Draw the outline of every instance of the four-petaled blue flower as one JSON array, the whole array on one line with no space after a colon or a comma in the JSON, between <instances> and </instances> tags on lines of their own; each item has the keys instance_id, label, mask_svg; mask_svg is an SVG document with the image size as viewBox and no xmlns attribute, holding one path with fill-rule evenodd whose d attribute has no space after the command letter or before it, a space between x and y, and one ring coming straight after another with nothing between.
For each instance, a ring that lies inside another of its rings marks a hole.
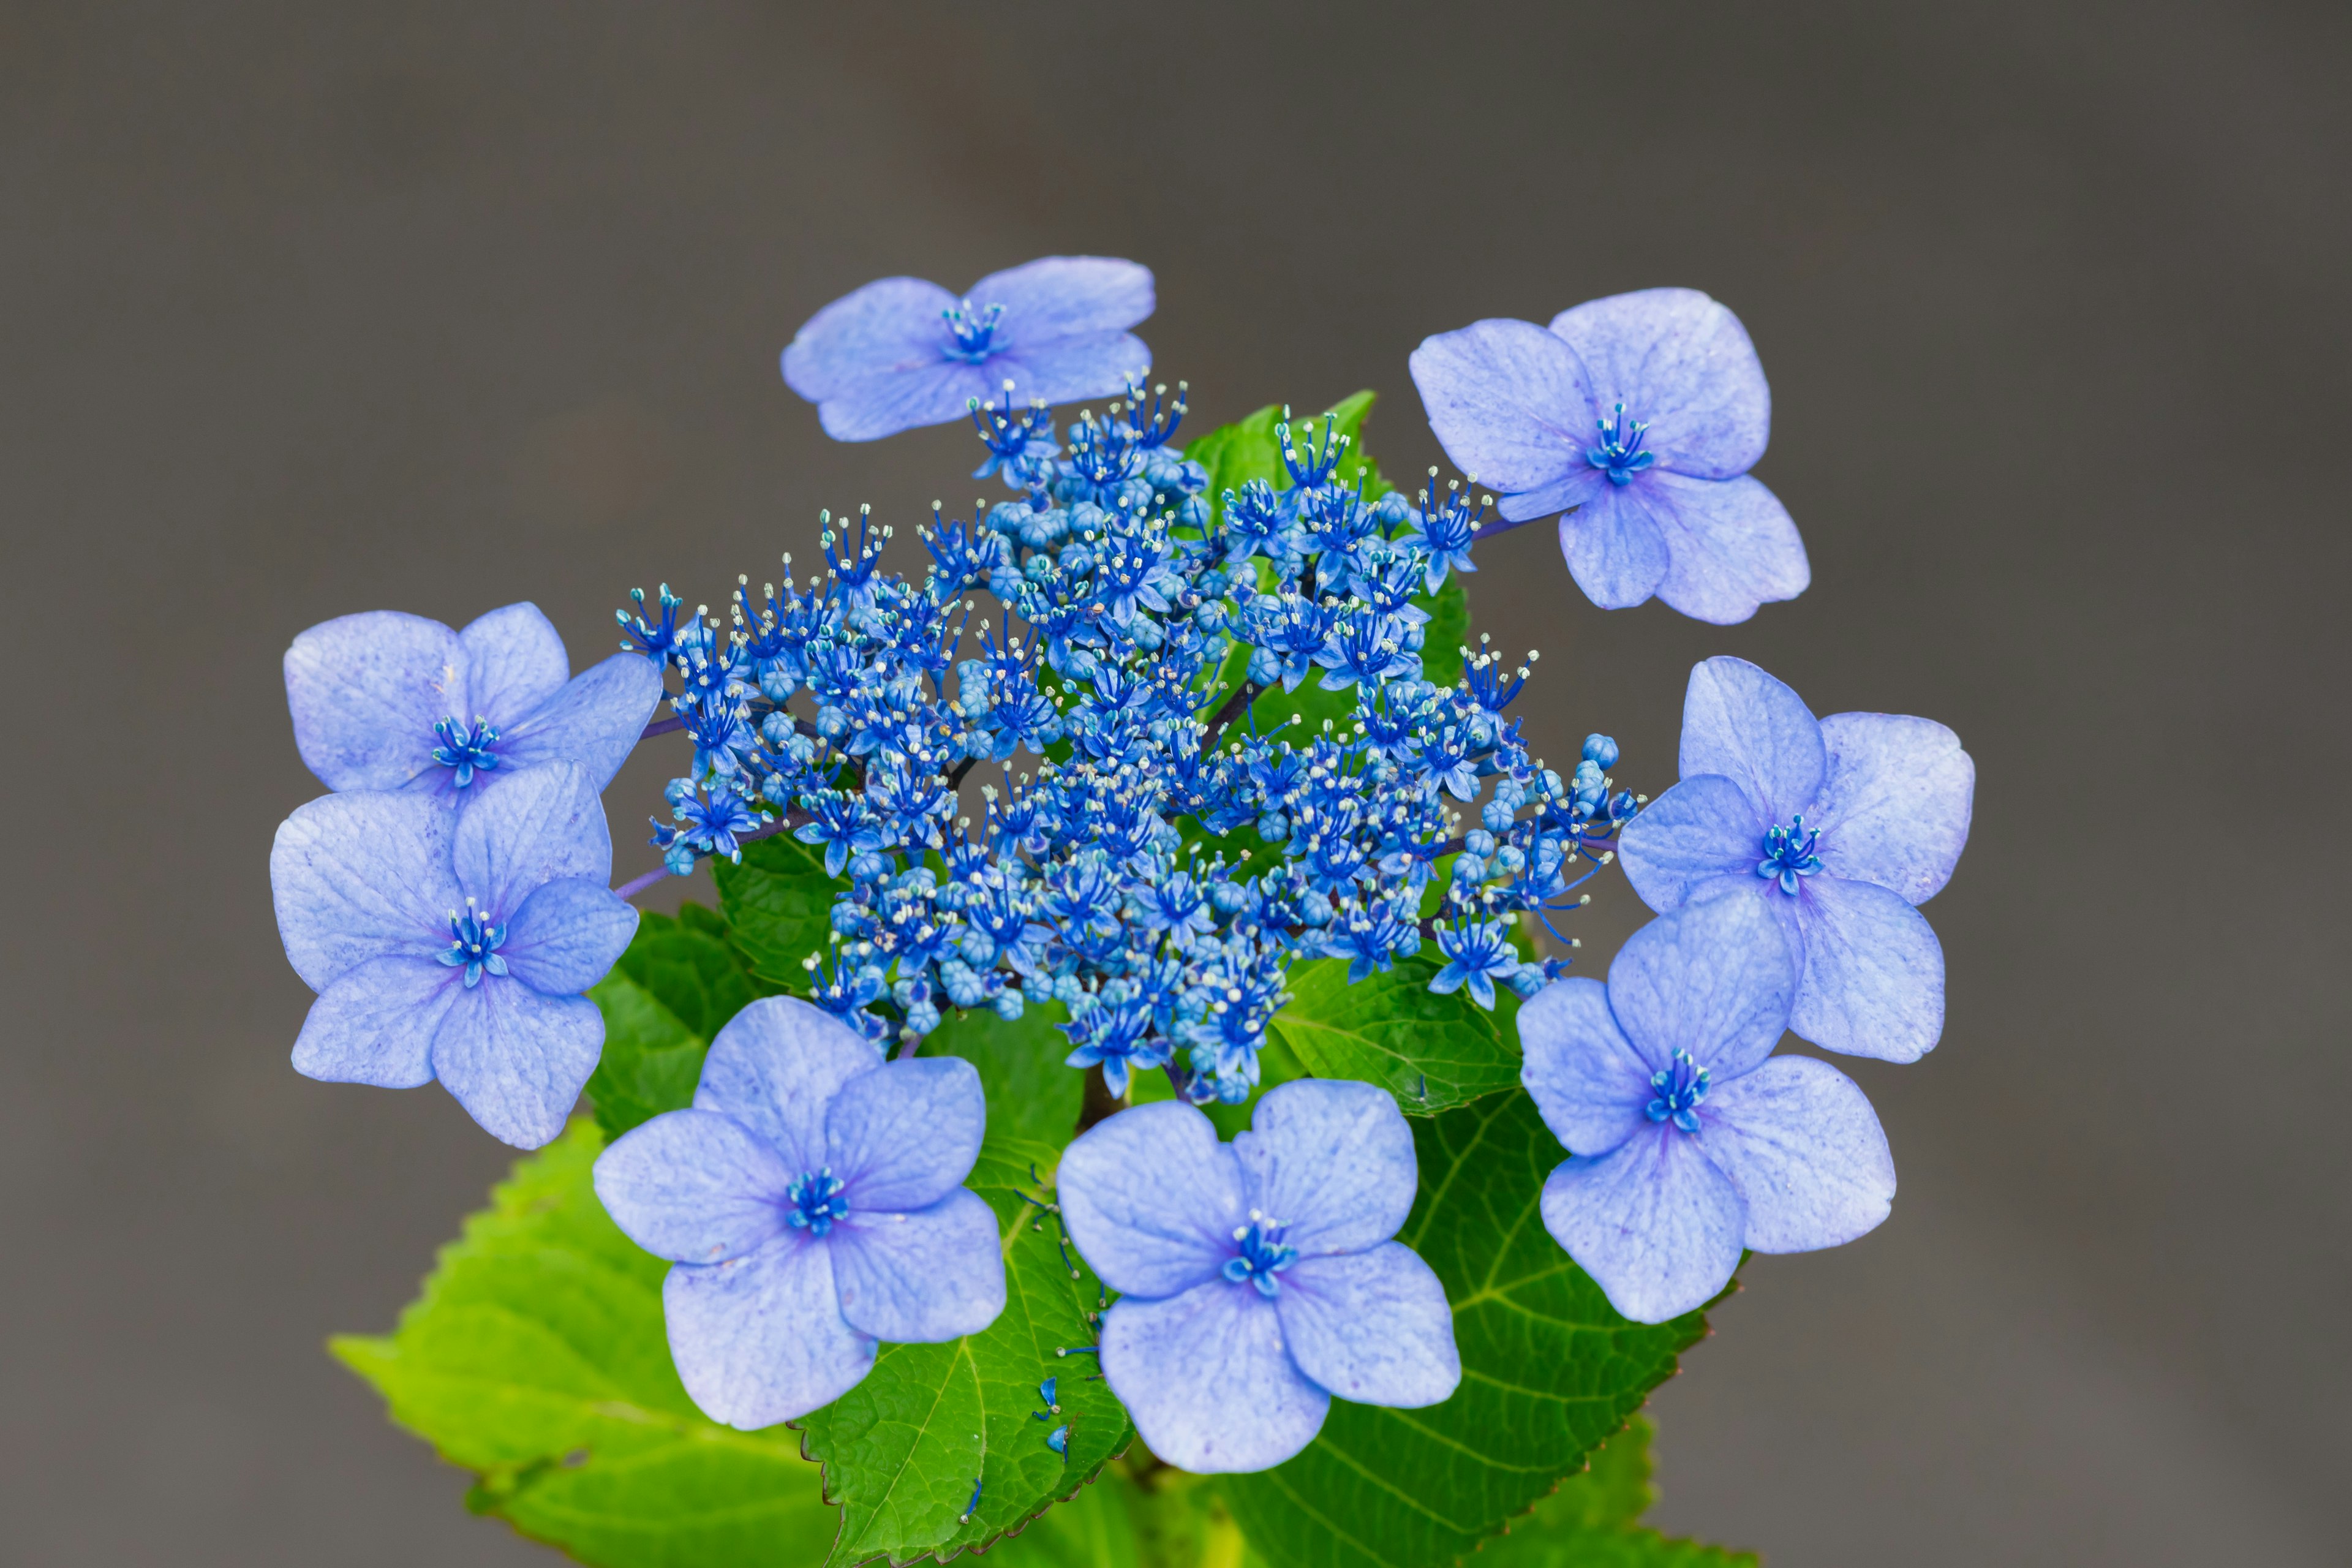
<instances>
[{"instance_id":1,"label":"four-petaled blue flower","mask_svg":"<svg viewBox=\"0 0 2352 1568\"><path fill-rule=\"evenodd\" d=\"M1490 1010L1496 1005L1495 980L1510 981L1517 974L1524 962L1510 943L1511 923L1508 920L1466 921L1454 927L1442 922L1435 927L1436 944L1448 961L1429 987L1437 994L1448 994L1466 986L1477 1006Z\"/></svg>"},{"instance_id":2,"label":"four-petaled blue flower","mask_svg":"<svg viewBox=\"0 0 2352 1568\"><path fill-rule=\"evenodd\" d=\"M1104 1375L1154 1454L1187 1470L1204 1473L1264 1470L1297 1454L1321 1429L1331 1397L1399 1407L1424 1407L1450 1397L1462 1375L1450 1310L1435 1273L1393 1237L1410 1212L1418 1178L1412 1135L1388 1092L1363 1082L1302 1079L1271 1089L1256 1102L1250 1131L1223 1145L1205 1114L1180 1100L1121 1110L1076 1139L1061 1160L1057 1195L1073 1240L1107 1285L1122 1293L1103 1321L1100 1357Z\"/></svg>"},{"instance_id":3,"label":"four-petaled blue flower","mask_svg":"<svg viewBox=\"0 0 2352 1568\"><path fill-rule=\"evenodd\" d=\"M1624 828L1619 853L1632 886L1654 910L1725 895L1759 901L1780 920L1799 956L1801 976L1790 1027L1825 1049L1907 1063L1927 1052L1940 1037L1944 1009L1944 960L1937 938L1918 909L1948 882L1969 836L1974 763L1949 729L1926 718L1855 711L1817 720L1796 692L1753 664L1722 656L1696 666L1687 689L1679 758L1680 778Z\"/></svg>"},{"instance_id":4,"label":"four-petaled blue flower","mask_svg":"<svg viewBox=\"0 0 2352 1568\"><path fill-rule=\"evenodd\" d=\"M1595 300L1559 313L1546 329L1520 321L1491 319L1425 340L1410 361L1433 430L1451 458L1497 494L1502 518L1517 523L1564 511L1559 535L1570 572L1588 596L1603 609L1633 606L1655 595L1683 615L1723 625L1747 620L1763 602L1792 599L1810 584L1810 567L1797 530L1779 500L1748 471L1763 455L1769 432L1769 390L1748 333L1729 310L1696 289L1657 289Z\"/></svg>"},{"instance_id":5,"label":"four-petaled blue flower","mask_svg":"<svg viewBox=\"0 0 2352 1568\"><path fill-rule=\"evenodd\" d=\"M843 442L874 439L910 428L963 419L975 401L1004 408L1116 395L1149 366L1150 352L1129 329L1150 315L1155 304L1152 274L1131 261L1091 257L1052 257L983 278L961 298L929 281L901 277L874 281L824 308L805 324L782 355L782 376L794 392L815 404L825 433Z\"/></svg>"},{"instance_id":6,"label":"four-petaled blue flower","mask_svg":"<svg viewBox=\"0 0 2352 1568\"><path fill-rule=\"evenodd\" d=\"M662 666L636 654L615 654L573 678L559 635L537 607L525 602L489 612L458 631L421 616L386 610L347 616L310 627L296 637L284 658L284 674L299 754L331 791L418 790L466 802L532 768L562 762L580 763L601 792L636 743L663 693Z\"/></svg>"},{"instance_id":7,"label":"four-petaled blue flower","mask_svg":"<svg viewBox=\"0 0 2352 1568\"><path fill-rule=\"evenodd\" d=\"M713 1038L691 1109L664 1113L625 1134L597 1159L593 1181L603 1205L633 1242L673 1264L662 1289L668 1344L686 1391L710 1418L749 1431L798 1417L839 1397L872 1369L877 1342L938 1342L981 1331L995 1320L1007 1300L999 1228L989 1206L962 1186L982 1142L986 1108L976 1069L958 1058L885 1061L876 1047L824 1012L796 999L771 997L751 1002Z\"/></svg>"},{"instance_id":8,"label":"four-petaled blue flower","mask_svg":"<svg viewBox=\"0 0 2352 1568\"><path fill-rule=\"evenodd\" d=\"M1659 917L1629 939L1611 966L1607 984L1571 978L1547 986L1519 1009L1524 1082L1547 1124L1572 1155L1548 1178L1539 1207L1547 1228L1627 1318L1654 1324L1702 1307L1728 1283L1744 1249L1780 1254L1843 1245L1876 1226L1888 1214L1896 1179L1884 1132L1860 1088L1818 1058L1772 1056L1798 988L1798 962L1778 922L1754 900L1720 898Z\"/></svg>"},{"instance_id":9,"label":"four-petaled blue flower","mask_svg":"<svg viewBox=\"0 0 2352 1568\"><path fill-rule=\"evenodd\" d=\"M605 1030L598 1006L581 994L607 973L635 931L637 912L609 890L611 844L593 779L577 763L560 763L525 770L461 814L425 793L362 791L324 796L299 808L278 829L270 877L282 941L294 969L318 993L292 1051L295 1068L312 1079L405 1088L439 1079L482 1126L510 1145L537 1148L555 1137L599 1058Z\"/></svg>"}]
</instances>

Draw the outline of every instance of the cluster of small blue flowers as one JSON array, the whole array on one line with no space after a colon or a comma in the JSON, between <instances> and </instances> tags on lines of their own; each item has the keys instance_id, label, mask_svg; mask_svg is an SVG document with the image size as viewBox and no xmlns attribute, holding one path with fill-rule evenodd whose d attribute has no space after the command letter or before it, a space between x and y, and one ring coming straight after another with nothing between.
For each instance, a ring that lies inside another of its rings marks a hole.
<instances>
[{"instance_id":1,"label":"cluster of small blue flowers","mask_svg":"<svg viewBox=\"0 0 2352 1568\"><path fill-rule=\"evenodd\" d=\"M1465 487L1378 494L1331 417L1278 427L1286 486L1258 479L1210 500L1210 474L1174 443L1185 397L1131 384L1126 397L1058 432L1045 408L973 404L984 462L1015 494L969 521L935 516L920 533L929 559L920 582L882 569L889 528L825 519L824 573L805 586L739 584L724 621L670 595L620 613L630 647L677 673L672 705L695 750L654 838L674 873L786 826L849 883L832 910L833 952L810 957L815 1001L877 1041L920 1038L950 1005L1018 1017L1029 1001L1060 1000L1076 1066L1100 1064L1115 1094L1133 1069L1164 1067L1190 1100L1246 1100L1289 966L1305 957L1344 957L1358 981L1433 939L1446 963L1432 985L1494 1005L1496 983L1531 995L1558 968L1525 961L1510 941L1516 915L1561 910L1638 805L1609 784L1618 748L1595 735L1570 778L1541 766L1505 713L1528 675L1480 652L1451 687L1423 678L1428 611L1412 602L1465 569L1484 508ZM1261 733L1251 715L1259 693L1308 681L1356 695L1354 713L1309 733L1288 722ZM977 763L1010 764L1026 752L1034 767L986 788L979 822L959 812L958 786Z\"/></svg>"}]
</instances>

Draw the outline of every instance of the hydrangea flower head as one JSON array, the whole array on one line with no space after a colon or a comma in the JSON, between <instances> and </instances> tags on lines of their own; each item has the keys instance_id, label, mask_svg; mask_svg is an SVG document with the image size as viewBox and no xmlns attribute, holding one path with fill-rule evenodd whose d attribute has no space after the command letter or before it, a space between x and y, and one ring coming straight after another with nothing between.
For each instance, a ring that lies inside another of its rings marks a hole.
<instances>
[{"instance_id":1,"label":"hydrangea flower head","mask_svg":"<svg viewBox=\"0 0 2352 1568\"><path fill-rule=\"evenodd\" d=\"M535 1149L555 1137L598 1060L605 1031L600 1009L582 994L609 971L636 930L637 912L609 890L611 845L593 780L577 763L557 763L525 771L459 814L425 792L363 791L324 796L299 808L278 829L270 871L279 928L289 963L319 994L292 1050L295 1068L313 1079L407 1089L438 1079L483 1127L509 1144Z\"/></svg>"},{"instance_id":2,"label":"hydrangea flower head","mask_svg":"<svg viewBox=\"0 0 2352 1568\"><path fill-rule=\"evenodd\" d=\"M1654 910L1726 895L1760 903L1784 925L1802 968L1790 1027L1824 1049L1896 1061L1914 1061L1937 1043L1944 1017L1944 961L1938 939L1916 908L1944 888L1967 841L1972 805L1974 763L1949 729L1927 718L1856 712L1817 720L1793 689L1747 661L1723 656L1696 665L1687 687L1677 782L1622 830L1620 854L1631 885Z\"/></svg>"},{"instance_id":3,"label":"hydrangea flower head","mask_svg":"<svg viewBox=\"0 0 2352 1568\"><path fill-rule=\"evenodd\" d=\"M987 1205L961 1184L974 1164L985 1130L985 1100L975 1068L956 1057L886 1061L877 1047L824 1011L796 999L769 996L750 1004L714 1037L691 1108L657 1116L621 1137L597 1159L593 1186L614 1221L641 1247L673 1263L662 1292L668 1342L685 1388L710 1418L750 1431L797 1417L836 1399L871 1370L878 1341L934 1343L982 1331L1002 1312L1007 1296L998 1226Z\"/></svg>"},{"instance_id":4,"label":"hydrangea flower head","mask_svg":"<svg viewBox=\"0 0 2352 1568\"><path fill-rule=\"evenodd\" d=\"M1754 900L1720 898L1659 917L1631 937L1612 964L1607 984L1571 978L1547 986L1519 1010L1524 1082L1547 1124L1572 1155L1548 1178L1540 1205L1545 1226L1628 1319L1654 1324L1699 1308L1728 1284L1745 1249L1779 1254L1842 1245L1873 1229L1887 1215L1896 1185L1890 1152L1874 1114L1858 1086L1818 1058L1769 1056L1787 1024L1799 971L1780 925Z\"/></svg>"},{"instance_id":5,"label":"hydrangea flower head","mask_svg":"<svg viewBox=\"0 0 2352 1568\"><path fill-rule=\"evenodd\" d=\"M285 680L299 752L306 764L331 790L418 790L465 802L526 770L567 760L583 765L597 791L609 783L641 735L663 693L662 665L632 654L615 654L573 678L561 637L536 606L525 602L489 612L458 631L425 617L388 610L347 616L310 627L296 637L284 658Z\"/></svg>"},{"instance_id":6,"label":"hydrangea flower head","mask_svg":"<svg viewBox=\"0 0 2352 1568\"><path fill-rule=\"evenodd\" d=\"M1433 1271L1393 1237L1410 1214L1418 1177L1412 1136L1391 1098L1375 1085L1306 1079L1278 1086L1259 1099L1250 1130L1225 1145L1202 1112L1176 1100L1122 1110L1082 1135L1065 1152L1057 1178L1059 1201L1074 1242L1107 1284L1123 1293L1104 1320L1100 1355L1104 1373L1153 1453L1187 1470L1204 1473L1262 1470L1297 1454L1320 1430L1333 1395L1369 1404L1420 1408L1449 1398L1461 1377L1449 1307Z\"/></svg>"},{"instance_id":7,"label":"hydrangea flower head","mask_svg":"<svg viewBox=\"0 0 2352 1568\"><path fill-rule=\"evenodd\" d=\"M1151 314L1156 299L1150 271L1132 261L1094 257L1050 257L988 276L960 296L929 281L904 277L877 280L828 305L805 323L782 355L782 376L794 392L815 404L825 433L840 441L869 440L915 427L961 420L975 404L1055 404L1118 393L1150 363L1148 347L1128 330Z\"/></svg>"},{"instance_id":8,"label":"hydrangea flower head","mask_svg":"<svg viewBox=\"0 0 2352 1568\"><path fill-rule=\"evenodd\" d=\"M1656 289L1591 300L1559 313L1547 328L1514 320L1488 320L1424 340L1410 361L1433 430L1453 461L1497 495L1503 519L1517 523L1560 512L1561 550L1579 585L1601 608L1627 608L1655 595L1682 614L1722 625L1747 620L1763 602L1792 599L1810 584L1810 567L1795 525L1773 493L1747 472L1764 454L1769 429L1769 390L1747 331L1731 310L1696 289Z\"/></svg>"}]
</instances>

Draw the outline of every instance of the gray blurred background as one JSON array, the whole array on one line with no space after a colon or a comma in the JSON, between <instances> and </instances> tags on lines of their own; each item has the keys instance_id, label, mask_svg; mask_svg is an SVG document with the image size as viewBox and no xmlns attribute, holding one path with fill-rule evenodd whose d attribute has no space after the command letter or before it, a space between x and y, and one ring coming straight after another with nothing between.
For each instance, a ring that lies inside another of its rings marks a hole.
<instances>
[{"instance_id":1,"label":"gray blurred background","mask_svg":"<svg viewBox=\"0 0 2352 1568\"><path fill-rule=\"evenodd\" d=\"M1805 531L1815 586L1732 629L1586 604L1541 526L1483 548L1473 610L1506 648L1546 653L1523 710L1546 752L1613 731L1630 786L1666 785L1689 663L1734 651L1791 680L1817 709L1917 711L1953 724L1980 768L1973 845L1931 915L1950 958L1949 1031L1917 1067L1859 1063L1903 1172L1894 1221L1842 1252L1761 1260L1656 1403L1665 1524L1810 1564L2315 1564L2346 1561L2347 1195L2345 427L2352 331L2352 14L2341 5L501 5L0 6L0 522L26 678L5 778L20 908L7 921L0 1145L0 1559L11 1564L531 1564L551 1555L460 1510L462 1485L320 1349L331 1330L383 1330L509 1157L444 1095L314 1085L285 1059L310 996L278 952L265 869L274 824L316 790L292 750L277 660L295 631L334 614L394 605L455 622L525 596L552 616L583 665L612 646L611 609L635 584L709 599L814 542L814 511L869 500L904 529L934 497L968 502L974 444L954 430L838 447L779 380L774 355L807 314L869 278L906 271L954 286L1046 252L1129 255L1158 271L1157 370L1192 381L1198 430L1265 404L1381 391L1369 444L1399 476L1437 458L1404 368L1425 333L1651 284L1704 287L1743 316L1777 393L1768 479ZM653 863L637 830L674 756L638 759L609 797L625 875ZM1638 909L1613 874L1587 919L1595 973Z\"/></svg>"}]
</instances>

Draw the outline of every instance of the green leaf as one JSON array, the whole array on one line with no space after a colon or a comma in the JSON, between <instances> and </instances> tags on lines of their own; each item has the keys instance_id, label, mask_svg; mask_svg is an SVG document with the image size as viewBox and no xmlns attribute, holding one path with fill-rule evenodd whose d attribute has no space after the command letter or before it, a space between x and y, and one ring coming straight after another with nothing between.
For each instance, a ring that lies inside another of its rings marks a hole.
<instances>
[{"instance_id":1,"label":"green leaf","mask_svg":"<svg viewBox=\"0 0 2352 1568\"><path fill-rule=\"evenodd\" d=\"M784 833L746 845L740 865L718 858L712 862L722 912L734 946L742 953L753 976L773 990L806 996L812 987L803 961L827 950L832 903L845 884L824 876L822 854Z\"/></svg>"},{"instance_id":2,"label":"green leaf","mask_svg":"<svg viewBox=\"0 0 2352 1568\"><path fill-rule=\"evenodd\" d=\"M1506 1537L1486 1543L1477 1561L1487 1568L1759 1568L1755 1555L1668 1537L1638 1522L1655 1500L1650 1484L1652 1428L1647 1421L1639 1417L1593 1453L1588 1471L1563 1481L1557 1491L1538 1502L1529 1519L1513 1521Z\"/></svg>"},{"instance_id":3,"label":"green leaf","mask_svg":"<svg viewBox=\"0 0 2352 1568\"><path fill-rule=\"evenodd\" d=\"M1468 642L1470 617L1466 586L1460 572L1450 572L1435 595L1415 595L1412 603L1432 616L1425 626L1422 658L1424 679L1440 687L1454 684L1462 678L1465 661L1463 650Z\"/></svg>"},{"instance_id":4,"label":"green leaf","mask_svg":"<svg viewBox=\"0 0 2352 1568\"><path fill-rule=\"evenodd\" d=\"M584 1120L543 1152L520 1161L487 1211L472 1215L390 1336L335 1338L331 1351L380 1391L394 1419L432 1443L446 1458L479 1475L469 1505L601 1568L676 1568L704 1563L798 1568L822 1556L839 1516L822 1498L818 1468L801 1457L796 1435L782 1427L746 1434L710 1423L695 1408L675 1373L665 1336L659 1288L668 1265L640 1251L614 1227L593 1195L588 1174L604 1140Z\"/></svg>"},{"instance_id":5,"label":"green leaf","mask_svg":"<svg viewBox=\"0 0 2352 1568\"><path fill-rule=\"evenodd\" d=\"M711 1037L746 1004L762 992L722 935L724 927L714 913L689 903L676 919L647 912L614 972L589 993L604 1012L607 1034L602 1058L587 1086L597 1121L609 1141L658 1113L689 1104Z\"/></svg>"},{"instance_id":6,"label":"green leaf","mask_svg":"<svg viewBox=\"0 0 2352 1568\"><path fill-rule=\"evenodd\" d=\"M1565 1155L1522 1091L1515 1089L1412 1123L1420 1168L1420 1194L1400 1239L1415 1249L1438 1275L1452 1306L1465 1382L1448 1402L1423 1410L1395 1410L1334 1400L1321 1436L1299 1456L1269 1472L1227 1479L1223 1489L1251 1547L1276 1568L1423 1568L1454 1563L1532 1505L1624 1423L1706 1330L1700 1311L1653 1327L1625 1321L1543 1228L1537 1210L1544 1179Z\"/></svg>"},{"instance_id":7,"label":"green leaf","mask_svg":"<svg viewBox=\"0 0 2352 1568\"><path fill-rule=\"evenodd\" d=\"M1006 1022L990 1011L950 1012L922 1044L921 1054L956 1056L971 1062L980 1073L987 1100L989 1134L1059 1150L1075 1136L1084 1100L1086 1074L1065 1064L1070 1049L1068 1038L1054 1026L1066 1019L1066 1011L1058 1001L1030 1002L1019 1021Z\"/></svg>"},{"instance_id":8,"label":"green leaf","mask_svg":"<svg viewBox=\"0 0 2352 1568\"><path fill-rule=\"evenodd\" d=\"M1292 968L1286 983L1293 999L1276 1015L1271 1027L1308 1075L1370 1081L1387 1088L1408 1114L1431 1115L1517 1085L1522 1056L1516 1032L1517 996L1498 988L1496 1010L1482 1010L1462 992L1438 995L1427 988L1442 965L1428 956L1399 959L1391 970L1349 985L1346 960L1318 959Z\"/></svg>"},{"instance_id":9,"label":"green leaf","mask_svg":"<svg viewBox=\"0 0 2352 1568\"><path fill-rule=\"evenodd\" d=\"M826 1495L844 1509L843 1527L827 1562L838 1566L886 1554L893 1563L986 1544L1072 1492L1127 1446L1131 1433L1125 1412L1096 1373L1093 1354L1060 1356L1056 1351L1095 1344L1104 1296L1096 1278L1079 1268L1055 1215L1030 1200L1032 1172L1055 1163L1056 1149L992 1136L966 1184L992 1205L1001 1225L1008 1291L1007 1307L983 1332L946 1344L885 1344L866 1378L833 1405L803 1419L806 1452L826 1465ZM1061 1413L1040 1421L1042 1381L1055 1376ZM1045 1443L1052 1429L1068 1426L1067 1456L1055 1454ZM980 1502L964 1522L976 1479L982 1483Z\"/></svg>"},{"instance_id":10,"label":"green leaf","mask_svg":"<svg viewBox=\"0 0 2352 1568\"><path fill-rule=\"evenodd\" d=\"M1066 1502L1055 1507L1016 1536L999 1543L983 1561L992 1568L1243 1568L1246 1546L1210 1478L1194 1476L1162 1466L1148 1466L1139 1480L1132 1456L1114 1464Z\"/></svg>"}]
</instances>

